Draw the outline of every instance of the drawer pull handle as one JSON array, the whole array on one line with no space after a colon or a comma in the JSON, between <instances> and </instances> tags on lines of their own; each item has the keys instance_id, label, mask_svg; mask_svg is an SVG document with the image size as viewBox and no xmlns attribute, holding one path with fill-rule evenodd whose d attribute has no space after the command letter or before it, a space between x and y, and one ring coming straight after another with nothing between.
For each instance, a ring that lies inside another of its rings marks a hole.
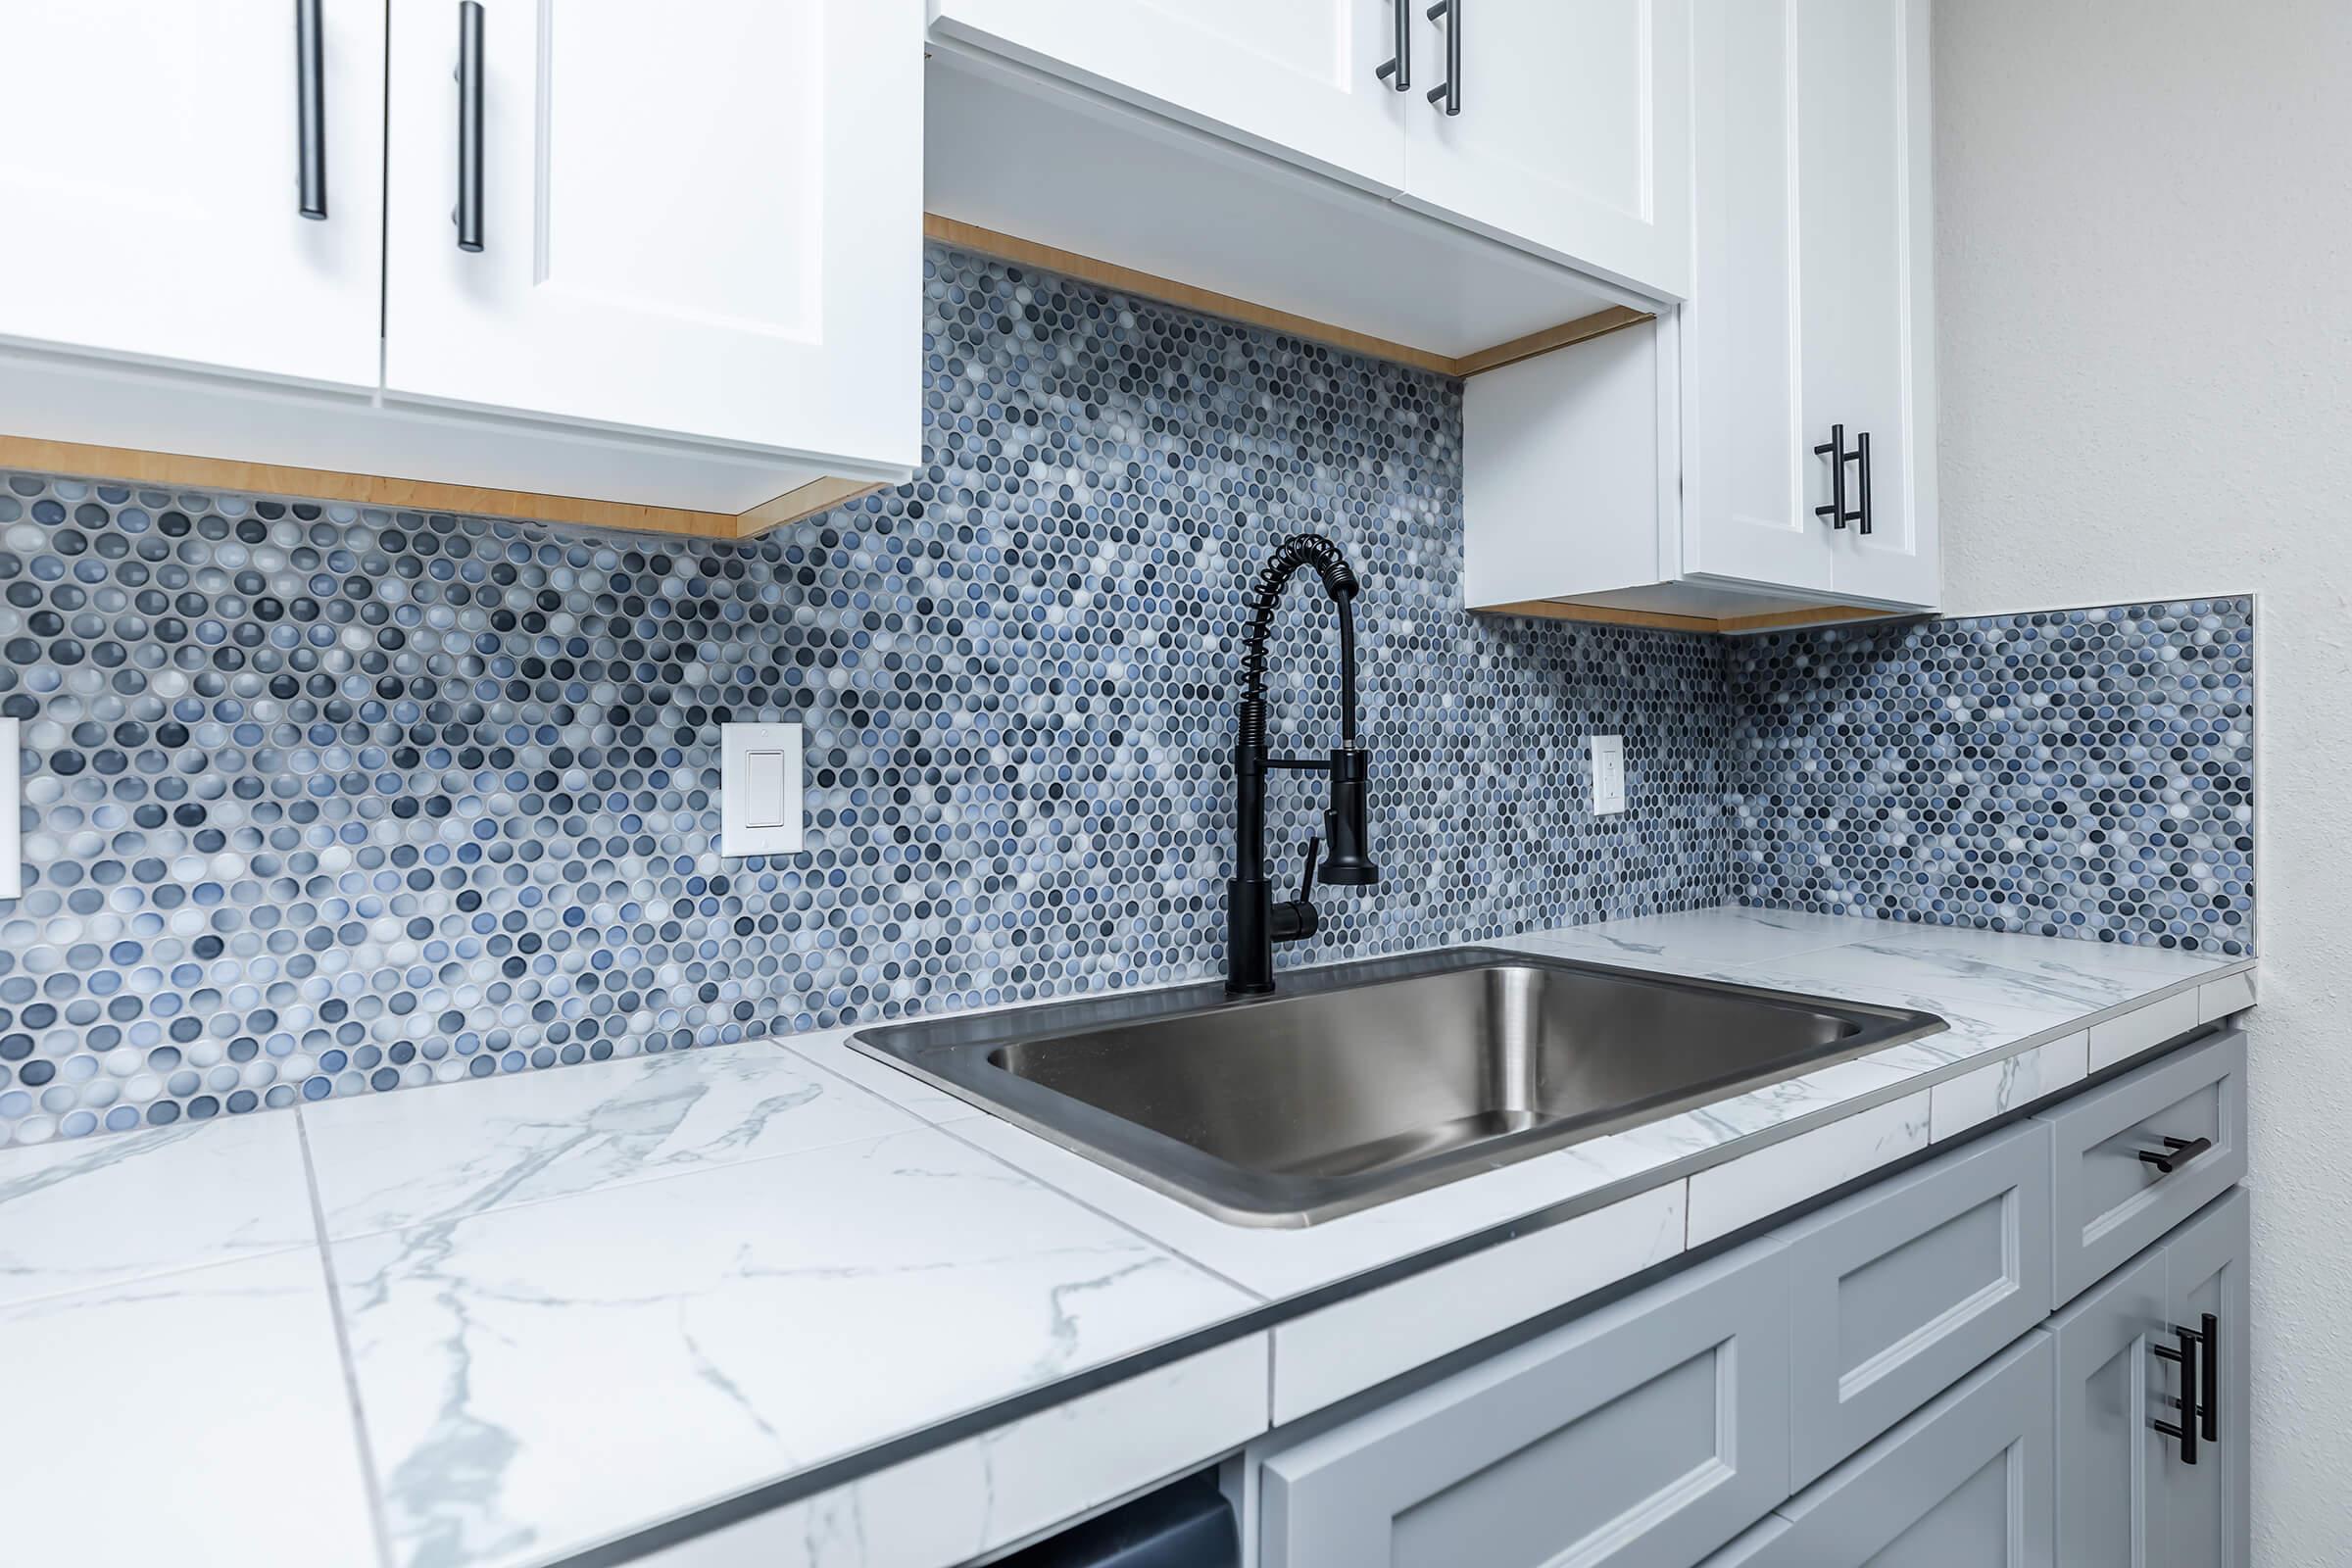
<instances>
[{"instance_id":1,"label":"drawer pull handle","mask_svg":"<svg viewBox=\"0 0 2352 1568\"><path fill-rule=\"evenodd\" d=\"M2142 1150L2137 1152L2138 1160L2155 1167L2161 1175L2170 1175L2199 1156L2211 1151L2213 1145L2210 1139L2201 1137L2189 1142L2166 1136L2162 1141L2166 1147L2163 1151Z\"/></svg>"},{"instance_id":2,"label":"drawer pull handle","mask_svg":"<svg viewBox=\"0 0 2352 1568\"><path fill-rule=\"evenodd\" d=\"M478 0L461 0L459 7L459 48L456 74L459 85L458 159L458 202L453 214L459 249L470 253L484 250L483 183L484 175L484 9Z\"/></svg>"},{"instance_id":3,"label":"drawer pull handle","mask_svg":"<svg viewBox=\"0 0 2352 1568\"><path fill-rule=\"evenodd\" d=\"M2158 1358L2180 1366L2180 1397L2165 1401L2180 1410L2181 1418L2178 1423L2154 1419L2150 1424L2156 1432L2177 1442L2182 1464L2197 1466L2200 1431L2209 1442L2214 1438L2214 1424L2210 1404L2199 1410L2199 1348L2211 1359L2205 1334L2174 1324L2171 1329L2179 1348L2156 1346L2152 1353ZM2214 1324L2214 1319L2208 1315L2203 1321L2209 1330Z\"/></svg>"},{"instance_id":4,"label":"drawer pull handle","mask_svg":"<svg viewBox=\"0 0 2352 1568\"><path fill-rule=\"evenodd\" d=\"M321 8L320 0L296 0L296 54L299 215L308 220L324 220L328 218L325 138L325 100Z\"/></svg>"},{"instance_id":5,"label":"drawer pull handle","mask_svg":"<svg viewBox=\"0 0 2352 1568\"><path fill-rule=\"evenodd\" d=\"M1410 85L1411 25L1408 7L1413 0L1394 0L1395 42L1392 57L1378 68L1376 74L1378 78L1388 82L1397 92L1406 91Z\"/></svg>"},{"instance_id":6,"label":"drawer pull handle","mask_svg":"<svg viewBox=\"0 0 2352 1568\"><path fill-rule=\"evenodd\" d=\"M1448 116L1459 116L1462 108L1462 37L1460 8L1461 0L1435 0L1424 13L1431 22L1445 21L1446 40L1446 78L1425 94L1426 100Z\"/></svg>"},{"instance_id":7,"label":"drawer pull handle","mask_svg":"<svg viewBox=\"0 0 2352 1568\"><path fill-rule=\"evenodd\" d=\"M2219 1442L2218 1411L2220 1402L2218 1319L2214 1313L2201 1314L2201 1331L2199 1342L2202 1348L2199 1401L2202 1437L2208 1443Z\"/></svg>"}]
</instances>

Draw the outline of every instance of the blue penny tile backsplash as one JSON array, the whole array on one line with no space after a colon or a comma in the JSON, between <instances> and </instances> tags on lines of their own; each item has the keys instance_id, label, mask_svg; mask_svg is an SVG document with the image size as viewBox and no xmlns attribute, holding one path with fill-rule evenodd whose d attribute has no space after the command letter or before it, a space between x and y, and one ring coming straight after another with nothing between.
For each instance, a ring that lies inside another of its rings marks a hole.
<instances>
[{"instance_id":1,"label":"blue penny tile backsplash","mask_svg":"<svg viewBox=\"0 0 2352 1568\"><path fill-rule=\"evenodd\" d=\"M1238 636L1252 576L1284 534L1312 528L1340 542L1365 585L1356 609L1379 887L1318 890L1324 932L1288 965L1739 901L2242 952L2251 923L2249 606L2240 601L1724 640L1463 612L1458 383L936 247L924 280L926 465L912 483L740 544L31 476L0 478L0 712L24 719L27 890L0 911L0 1141L28 1143L944 1009L1210 976L1221 957ZM807 855L731 860L718 856L718 724L733 717L807 724ZM1339 732L1330 610L1298 579L1277 623L1270 689L1276 749L1319 751ZM1268 853L1286 879L1321 811L1310 781L1273 779ZM1587 745L1595 731L1627 736L1629 811L1591 815Z\"/></svg>"},{"instance_id":2,"label":"blue penny tile backsplash","mask_svg":"<svg viewBox=\"0 0 2352 1568\"><path fill-rule=\"evenodd\" d=\"M967 1005L1177 980L1215 972L1231 849L1228 763L1245 590L1281 536L1307 527L1338 539L1365 582L1357 612L1381 887L1320 891L1326 934L1285 962L1418 948L1605 917L1720 904L1731 896L1724 649L1703 640L1634 630L1470 618L1460 608L1460 388L1450 381L935 248L925 279L927 465L914 482L747 543L713 543L14 475L0 487L0 711L25 719L27 892L0 912L0 1130L27 1142ZM718 857L718 724L728 717L805 722L808 854L732 861ZM1339 732L1329 608L1296 582L1278 628L1271 701L1278 748L1321 749ZM1580 779L1592 728L1627 733L1632 811L1594 820ZM1321 808L1307 782L1276 778L1268 844L1287 876Z\"/></svg>"},{"instance_id":3,"label":"blue penny tile backsplash","mask_svg":"<svg viewBox=\"0 0 2352 1568\"><path fill-rule=\"evenodd\" d=\"M1769 635L1731 644L1736 691L1740 898L1748 904L2243 956L2253 951L2254 661L2251 600L2234 598Z\"/></svg>"}]
</instances>

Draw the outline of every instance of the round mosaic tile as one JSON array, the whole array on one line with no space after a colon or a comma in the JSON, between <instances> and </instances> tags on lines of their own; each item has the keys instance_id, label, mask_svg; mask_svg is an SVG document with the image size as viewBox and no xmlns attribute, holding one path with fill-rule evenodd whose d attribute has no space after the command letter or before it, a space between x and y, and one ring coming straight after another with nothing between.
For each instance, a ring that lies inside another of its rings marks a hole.
<instances>
[{"instance_id":1,"label":"round mosaic tile","mask_svg":"<svg viewBox=\"0 0 2352 1568\"><path fill-rule=\"evenodd\" d=\"M27 891L0 913L0 1130L27 1142L912 1013L1212 974L1231 850L1228 757L1244 597L1264 555L1301 528L1334 536L1355 564L1379 889L1324 893L1325 935L1286 964L1477 939L1534 926L1723 903L1730 889L1725 651L1695 637L1467 617L1460 608L1460 388L1447 380L935 248L925 267L925 466L911 483L745 544L642 539L522 523L14 476L0 490L0 711L25 719ZM808 854L775 861L717 856L717 724L732 717L805 722ZM1271 701L1277 747L1319 750L1338 731L1328 608L1299 588L1276 626ZM1585 738L1595 728L1627 734L1632 811L1596 821L1584 808ZM1312 790L1277 779L1268 839L1286 867L1319 818Z\"/></svg>"}]
</instances>

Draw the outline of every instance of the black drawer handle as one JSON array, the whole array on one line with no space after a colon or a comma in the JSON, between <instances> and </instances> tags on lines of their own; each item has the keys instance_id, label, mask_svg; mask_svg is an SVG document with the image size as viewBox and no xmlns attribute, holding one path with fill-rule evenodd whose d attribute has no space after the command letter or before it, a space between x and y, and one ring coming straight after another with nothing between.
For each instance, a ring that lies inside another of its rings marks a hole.
<instances>
[{"instance_id":1,"label":"black drawer handle","mask_svg":"<svg viewBox=\"0 0 2352 1568\"><path fill-rule=\"evenodd\" d=\"M299 216L320 221L328 219L321 0L295 0Z\"/></svg>"},{"instance_id":2,"label":"black drawer handle","mask_svg":"<svg viewBox=\"0 0 2352 1568\"><path fill-rule=\"evenodd\" d=\"M1379 67L1376 73L1377 77L1388 82L1395 91L1402 92L1410 87L1411 26L1409 9L1414 0L1394 0L1394 51L1391 58Z\"/></svg>"},{"instance_id":3,"label":"black drawer handle","mask_svg":"<svg viewBox=\"0 0 2352 1568\"><path fill-rule=\"evenodd\" d=\"M1462 111L1462 52L1461 0L1437 0L1427 8L1425 15L1432 22L1445 21L1446 39L1446 78L1425 94L1426 100L1448 116L1458 116Z\"/></svg>"},{"instance_id":4,"label":"black drawer handle","mask_svg":"<svg viewBox=\"0 0 2352 1568\"><path fill-rule=\"evenodd\" d=\"M2140 1161L2153 1166L2163 1175L2169 1175L2213 1149L2211 1139L2200 1137L2190 1142L2167 1137L2162 1140L2166 1147L2164 1151L2139 1150L2137 1156Z\"/></svg>"},{"instance_id":5,"label":"black drawer handle","mask_svg":"<svg viewBox=\"0 0 2352 1568\"><path fill-rule=\"evenodd\" d=\"M2180 1397L2165 1401L2180 1410L2180 1421L2151 1420L2152 1429L2178 1443L2180 1461L2188 1466L2197 1466L2200 1430L2207 1441L2214 1439L2214 1421L2209 1399L2204 1409L2199 1408L2200 1383L2198 1369L2201 1348L2210 1361L2211 1350L2205 1334L2176 1325L2171 1327L2178 1348L2159 1346L2152 1348L2155 1357L2180 1366ZM2203 1320L2209 1331L2215 1321L2209 1314Z\"/></svg>"},{"instance_id":6,"label":"black drawer handle","mask_svg":"<svg viewBox=\"0 0 2352 1568\"><path fill-rule=\"evenodd\" d=\"M484 64L484 9L478 0L461 0L459 7L459 48L456 74L459 87L458 159L458 202L453 214L459 249L470 253L484 250L483 181Z\"/></svg>"}]
</instances>

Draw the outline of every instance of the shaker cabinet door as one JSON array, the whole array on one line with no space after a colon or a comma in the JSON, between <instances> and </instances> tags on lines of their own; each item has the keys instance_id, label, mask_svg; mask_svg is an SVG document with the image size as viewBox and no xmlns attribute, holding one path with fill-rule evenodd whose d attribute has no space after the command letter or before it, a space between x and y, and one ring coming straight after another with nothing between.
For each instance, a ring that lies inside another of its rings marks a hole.
<instances>
[{"instance_id":1,"label":"shaker cabinet door","mask_svg":"<svg viewBox=\"0 0 2352 1568\"><path fill-rule=\"evenodd\" d=\"M1415 90L1407 96L1404 204L1666 299L1690 295L1690 0L1466 0L1433 22L1416 6ZM1427 90L1446 89L1437 104L1427 101Z\"/></svg>"},{"instance_id":2,"label":"shaker cabinet door","mask_svg":"<svg viewBox=\"0 0 2352 1568\"><path fill-rule=\"evenodd\" d=\"M2250 1559L2250 1418L2248 1330L2249 1304L2250 1199L2242 1189L2231 1192L2175 1232L2166 1244L2167 1321L2209 1336L2199 1349L2198 1393L2200 1444L2197 1465L2184 1465L2171 1445L2163 1492L2171 1568L2245 1568Z\"/></svg>"},{"instance_id":3,"label":"shaker cabinet door","mask_svg":"<svg viewBox=\"0 0 2352 1568\"><path fill-rule=\"evenodd\" d=\"M2162 1524L2166 1464L2165 1441L2153 1425L2170 1414L2161 1403L2175 1377L2154 1351L2167 1345L2165 1253L2158 1248L2098 1284L2055 1316L2048 1327L2055 1345L2055 1472L2059 1558L2070 1568L2164 1568L2169 1561Z\"/></svg>"},{"instance_id":4,"label":"shaker cabinet door","mask_svg":"<svg viewBox=\"0 0 2352 1568\"><path fill-rule=\"evenodd\" d=\"M666 9L613 1L392 0L385 312L385 391L395 399L526 413L617 430L896 466L919 460L922 0L722 0Z\"/></svg>"},{"instance_id":5,"label":"shaker cabinet door","mask_svg":"<svg viewBox=\"0 0 2352 1568\"><path fill-rule=\"evenodd\" d=\"M1395 193L1403 179L1405 108L1436 75L1417 39L1399 29L1419 25L1422 5L1414 0L932 0L932 34L947 42L1007 59L1385 194ZM1381 68L1396 58L1400 35L1411 43L1402 92Z\"/></svg>"},{"instance_id":6,"label":"shaker cabinet door","mask_svg":"<svg viewBox=\"0 0 2352 1568\"><path fill-rule=\"evenodd\" d=\"M47 0L10 6L0 38L11 66L0 107L0 196L13 220L10 242L0 249L0 340L354 388L373 388L378 377L385 19L380 0L156 5L139 0Z\"/></svg>"}]
</instances>

